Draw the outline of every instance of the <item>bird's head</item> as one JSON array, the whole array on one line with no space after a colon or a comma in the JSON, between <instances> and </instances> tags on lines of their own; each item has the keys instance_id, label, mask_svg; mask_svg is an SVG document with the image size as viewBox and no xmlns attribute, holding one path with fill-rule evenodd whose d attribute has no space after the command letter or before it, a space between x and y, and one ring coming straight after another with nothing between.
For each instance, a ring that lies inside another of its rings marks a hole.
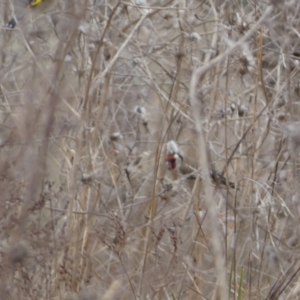
<instances>
[{"instance_id":1,"label":"bird's head","mask_svg":"<svg viewBox=\"0 0 300 300\"><path fill-rule=\"evenodd\" d=\"M166 155L165 159L167 167L170 170L174 170L179 168L182 162L183 158L183 157L179 148L176 142L172 140L166 144L166 151L167 155Z\"/></svg>"}]
</instances>

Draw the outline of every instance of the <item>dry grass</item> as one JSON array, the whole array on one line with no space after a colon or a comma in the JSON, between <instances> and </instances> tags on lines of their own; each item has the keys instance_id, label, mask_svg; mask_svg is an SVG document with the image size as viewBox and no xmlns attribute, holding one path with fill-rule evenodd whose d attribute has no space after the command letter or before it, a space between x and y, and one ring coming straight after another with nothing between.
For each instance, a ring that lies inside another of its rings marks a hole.
<instances>
[{"instance_id":1,"label":"dry grass","mask_svg":"<svg viewBox=\"0 0 300 300\"><path fill-rule=\"evenodd\" d=\"M300 299L299 232L299 189L300 145L299 112L300 4L296 1L260 1L242 0L226 1L210 0L78 1L58 0L45 7L28 8L19 0L1 2L1 60L0 85L1 105L0 158L1 217L0 226L0 254L1 260L0 299L76 299L81 300L118 299ZM165 143L175 139L186 156L199 160L201 175L192 183L165 169ZM232 189L216 187L209 180L208 169L212 165L240 188ZM18 21L14 30L4 27L13 15Z\"/></svg>"}]
</instances>

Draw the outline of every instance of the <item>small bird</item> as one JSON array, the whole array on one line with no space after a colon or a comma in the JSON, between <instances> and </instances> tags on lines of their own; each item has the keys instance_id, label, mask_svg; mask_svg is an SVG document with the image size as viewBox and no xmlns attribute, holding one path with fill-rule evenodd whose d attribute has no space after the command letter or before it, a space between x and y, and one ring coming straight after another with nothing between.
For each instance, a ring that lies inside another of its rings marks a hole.
<instances>
[{"instance_id":1,"label":"small bird","mask_svg":"<svg viewBox=\"0 0 300 300\"><path fill-rule=\"evenodd\" d=\"M176 142L172 140L167 143L167 154L165 158L167 169L171 171L177 171L181 175L185 176L188 180L195 180L198 170L198 162L190 157L184 157ZM234 189L236 185L232 182L227 182L226 178L217 171L211 168L209 171L210 173L210 177L217 186L220 185L228 186Z\"/></svg>"},{"instance_id":2,"label":"small bird","mask_svg":"<svg viewBox=\"0 0 300 300\"><path fill-rule=\"evenodd\" d=\"M33 0L31 1L30 1L29 5L30 7L34 7L38 5L42 2L44 1L42 0Z\"/></svg>"},{"instance_id":3,"label":"small bird","mask_svg":"<svg viewBox=\"0 0 300 300\"><path fill-rule=\"evenodd\" d=\"M21 0L15 0L14 3L14 8L16 20L13 16L6 24L6 27L11 29L15 28L16 24L17 24L17 20L20 21L26 15L29 10L28 8L31 8L29 12L33 12L36 14L41 14L56 2L56 0L31 0L27 1Z\"/></svg>"}]
</instances>

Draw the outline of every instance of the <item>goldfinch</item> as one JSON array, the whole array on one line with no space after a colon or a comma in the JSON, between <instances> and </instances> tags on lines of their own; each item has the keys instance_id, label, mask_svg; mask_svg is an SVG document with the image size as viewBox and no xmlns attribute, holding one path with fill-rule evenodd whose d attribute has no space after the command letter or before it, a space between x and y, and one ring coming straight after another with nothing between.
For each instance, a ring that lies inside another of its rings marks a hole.
<instances>
[{"instance_id":1,"label":"goldfinch","mask_svg":"<svg viewBox=\"0 0 300 300\"><path fill-rule=\"evenodd\" d=\"M42 0L34 0L30 1L29 5L30 7L34 7L38 5L44 1Z\"/></svg>"},{"instance_id":2,"label":"goldfinch","mask_svg":"<svg viewBox=\"0 0 300 300\"><path fill-rule=\"evenodd\" d=\"M14 3L14 10L16 18L19 22L28 12L34 12L32 13L38 14L43 12L46 10L56 2L56 0L31 0L27 1L23 0L16 0ZM6 24L6 27L10 28L14 28L15 27L17 23L14 17Z\"/></svg>"},{"instance_id":3,"label":"goldfinch","mask_svg":"<svg viewBox=\"0 0 300 300\"><path fill-rule=\"evenodd\" d=\"M185 177L190 180L195 180L198 170L199 170L197 161L190 157L184 157L176 142L174 141L169 141L167 144L167 153L165 159L166 165L168 170L178 172L178 174ZM228 184L225 177L215 170L210 169L210 177L217 186L220 185L228 186L235 189L235 184L229 181Z\"/></svg>"}]
</instances>

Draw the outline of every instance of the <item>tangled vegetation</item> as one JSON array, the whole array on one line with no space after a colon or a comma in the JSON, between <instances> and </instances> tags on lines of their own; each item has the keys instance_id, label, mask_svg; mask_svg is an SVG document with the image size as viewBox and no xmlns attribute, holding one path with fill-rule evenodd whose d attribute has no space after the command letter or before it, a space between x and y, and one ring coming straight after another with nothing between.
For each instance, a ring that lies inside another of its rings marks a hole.
<instances>
[{"instance_id":1,"label":"tangled vegetation","mask_svg":"<svg viewBox=\"0 0 300 300\"><path fill-rule=\"evenodd\" d=\"M75 299L79 300L144 299L300 299L299 232L299 202L300 132L299 121L300 1L216 0L104 0L90 1L46 0L29 5L25 0L0 2L1 20L1 57L0 86L1 108L0 153L1 216L0 223L0 299ZM166 168L166 144L172 140L177 142L184 158L193 158L197 165L193 180ZM211 183L208 173L211 166L231 182L231 187Z\"/></svg>"}]
</instances>

